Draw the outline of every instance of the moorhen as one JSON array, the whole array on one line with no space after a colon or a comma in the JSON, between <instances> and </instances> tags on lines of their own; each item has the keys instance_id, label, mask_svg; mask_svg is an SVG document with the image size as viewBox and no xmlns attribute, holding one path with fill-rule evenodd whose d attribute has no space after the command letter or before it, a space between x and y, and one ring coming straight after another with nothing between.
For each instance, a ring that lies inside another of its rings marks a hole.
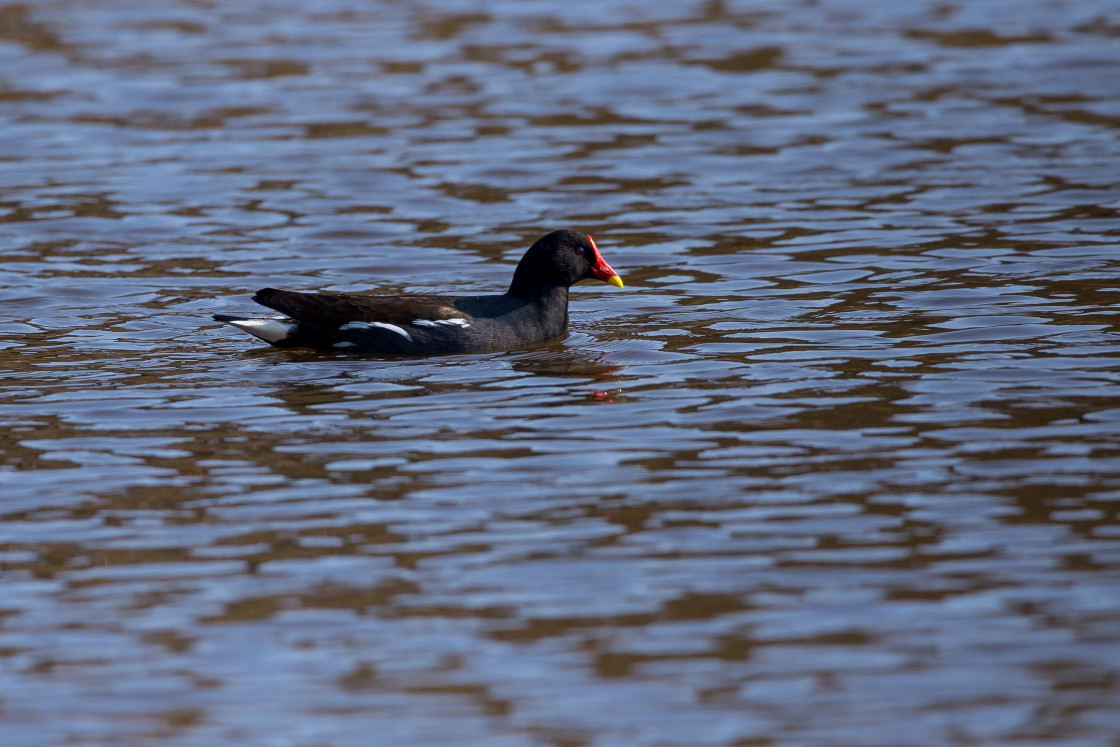
<instances>
[{"instance_id":1,"label":"moorhen","mask_svg":"<svg viewBox=\"0 0 1120 747\"><path fill-rule=\"evenodd\" d=\"M565 332L568 320L569 287L582 280L595 278L620 288L624 285L615 271L604 261L591 237L572 230L559 230L539 238L519 261L508 291L500 295L466 296L417 295L383 296L343 293L308 293L268 288L257 291L252 300L285 315L264 318L240 315L214 314L214 320L226 322L277 347L309 348L322 351L417 355L488 352L531 345L556 338Z\"/></svg>"}]
</instances>

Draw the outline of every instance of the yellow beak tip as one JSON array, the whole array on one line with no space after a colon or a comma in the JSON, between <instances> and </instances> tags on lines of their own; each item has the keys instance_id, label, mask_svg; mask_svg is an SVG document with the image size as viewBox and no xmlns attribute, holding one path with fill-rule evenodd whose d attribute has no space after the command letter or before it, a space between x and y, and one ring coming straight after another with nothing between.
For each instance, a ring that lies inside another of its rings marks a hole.
<instances>
[{"instance_id":1,"label":"yellow beak tip","mask_svg":"<svg viewBox=\"0 0 1120 747\"><path fill-rule=\"evenodd\" d=\"M611 276L607 282L612 285L619 288L623 288L624 286L623 282L620 277L616 273L616 275Z\"/></svg>"}]
</instances>

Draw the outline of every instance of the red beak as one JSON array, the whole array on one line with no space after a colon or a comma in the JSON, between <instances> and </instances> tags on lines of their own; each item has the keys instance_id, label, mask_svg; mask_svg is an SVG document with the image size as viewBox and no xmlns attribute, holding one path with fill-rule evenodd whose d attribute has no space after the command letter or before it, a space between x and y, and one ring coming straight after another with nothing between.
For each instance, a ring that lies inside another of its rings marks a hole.
<instances>
[{"instance_id":1,"label":"red beak","mask_svg":"<svg viewBox=\"0 0 1120 747\"><path fill-rule=\"evenodd\" d=\"M592 237L588 236L588 240L591 245L593 256L592 272L594 277L617 287L622 288L623 284L620 277L606 262L602 257Z\"/></svg>"}]
</instances>

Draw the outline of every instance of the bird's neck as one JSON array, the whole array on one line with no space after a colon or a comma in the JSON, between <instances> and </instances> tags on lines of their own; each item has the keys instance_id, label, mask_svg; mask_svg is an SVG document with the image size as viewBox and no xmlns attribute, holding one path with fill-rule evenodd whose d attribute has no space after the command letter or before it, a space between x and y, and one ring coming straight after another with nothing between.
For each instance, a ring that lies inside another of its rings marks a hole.
<instances>
[{"instance_id":1,"label":"bird's neck","mask_svg":"<svg viewBox=\"0 0 1120 747\"><path fill-rule=\"evenodd\" d=\"M513 297L529 300L536 298L540 293L555 285L555 282L551 282L531 263L523 260L515 269L508 294Z\"/></svg>"},{"instance_id":2,"label":"bird's neck","mask_svg":"<svg viewBox=\"0 0 1120 747\"><path fill-rule=\"evenodd\" d=\"M529 290L521 289L523 293L517 294L516 281L506 296L518 306L515 316L528 323L531 319L538 332L544 331L547 338L562 334L567 327L569 291L568 287L554 284L546 287L538 286Z\"/></svg>"},{"instance_id":3,"label":"bird's neck","mask_svg":"<svg viewBox=\"0 0 1120 747\"><path fill-rule=\"evenodd\" d=\"M542 297L562 293L563 299L567 298L568 288L548 276L537 267L527 262L522 261L516 268L507 295L528 301L532 301Z\"/></svg>"}]
</instances>

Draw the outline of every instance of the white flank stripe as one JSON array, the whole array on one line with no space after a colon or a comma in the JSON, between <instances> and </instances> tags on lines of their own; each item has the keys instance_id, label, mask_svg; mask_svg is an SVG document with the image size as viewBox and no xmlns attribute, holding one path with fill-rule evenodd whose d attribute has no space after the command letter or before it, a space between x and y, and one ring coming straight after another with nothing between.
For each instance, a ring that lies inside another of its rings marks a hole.
<instances>
[{"instance_id":1,"label":"white flank stripe","mask_svg":"<svg viewBox=\"0 0 1120 747\"><path fill-rule=\"evenodd\" d=\"M410 341L414 340L408 332L408 331L397 325L387 323L377 322L352 321L344 324L339 327L340 331L371 329L375 327L386 329L395 332Z\"/></svg>"},{"instance_id":2,"label":"white flank stripe","mask_svg":"<svg viewBox=\"0 0 1120 747\"><path fill-rule=\"evenodd\" d=\"M430 320L416 319L411 323L417 326L434 327L438 325L458 326L465 329L471 327L470 323L463 319L456 318L452 319L443 319L434 321Z\"/></svg>"},{"instance_id":3,"label":"white flank stripe","mask_svg":"<svg viewBox=\"0 0 1120 747\"><path fill-rule=\"evenodd\" d=\"M332 347L338 349L356 347L355 343L347 341L342 341L340 342L334 343Z\"/></svg>"},{"instance_id":4,"label":"white flank stripe","mask_svg":"<svg viewBox=\"0 0 1120 747\"><path fill-rule=\"evenodd\" d=\"M294 332L296 325L292 323L275 319L247 319L228 322L233 326L238 328L258 338L271 343L282 341L287 338Z\"/></svg>"},{"instance_id":5,"label":"white flank stripe","mask_svg":"<svg viewBox=\"0 0 1120 747\"><path fill-rule=\"evenodd\" d=\"M387 329L397 333L401 335L411 342L413 339L407 331L401 327L393 324L378 322L371 322L370 325L376 327Z\"/></svg>"}]
</instances>

